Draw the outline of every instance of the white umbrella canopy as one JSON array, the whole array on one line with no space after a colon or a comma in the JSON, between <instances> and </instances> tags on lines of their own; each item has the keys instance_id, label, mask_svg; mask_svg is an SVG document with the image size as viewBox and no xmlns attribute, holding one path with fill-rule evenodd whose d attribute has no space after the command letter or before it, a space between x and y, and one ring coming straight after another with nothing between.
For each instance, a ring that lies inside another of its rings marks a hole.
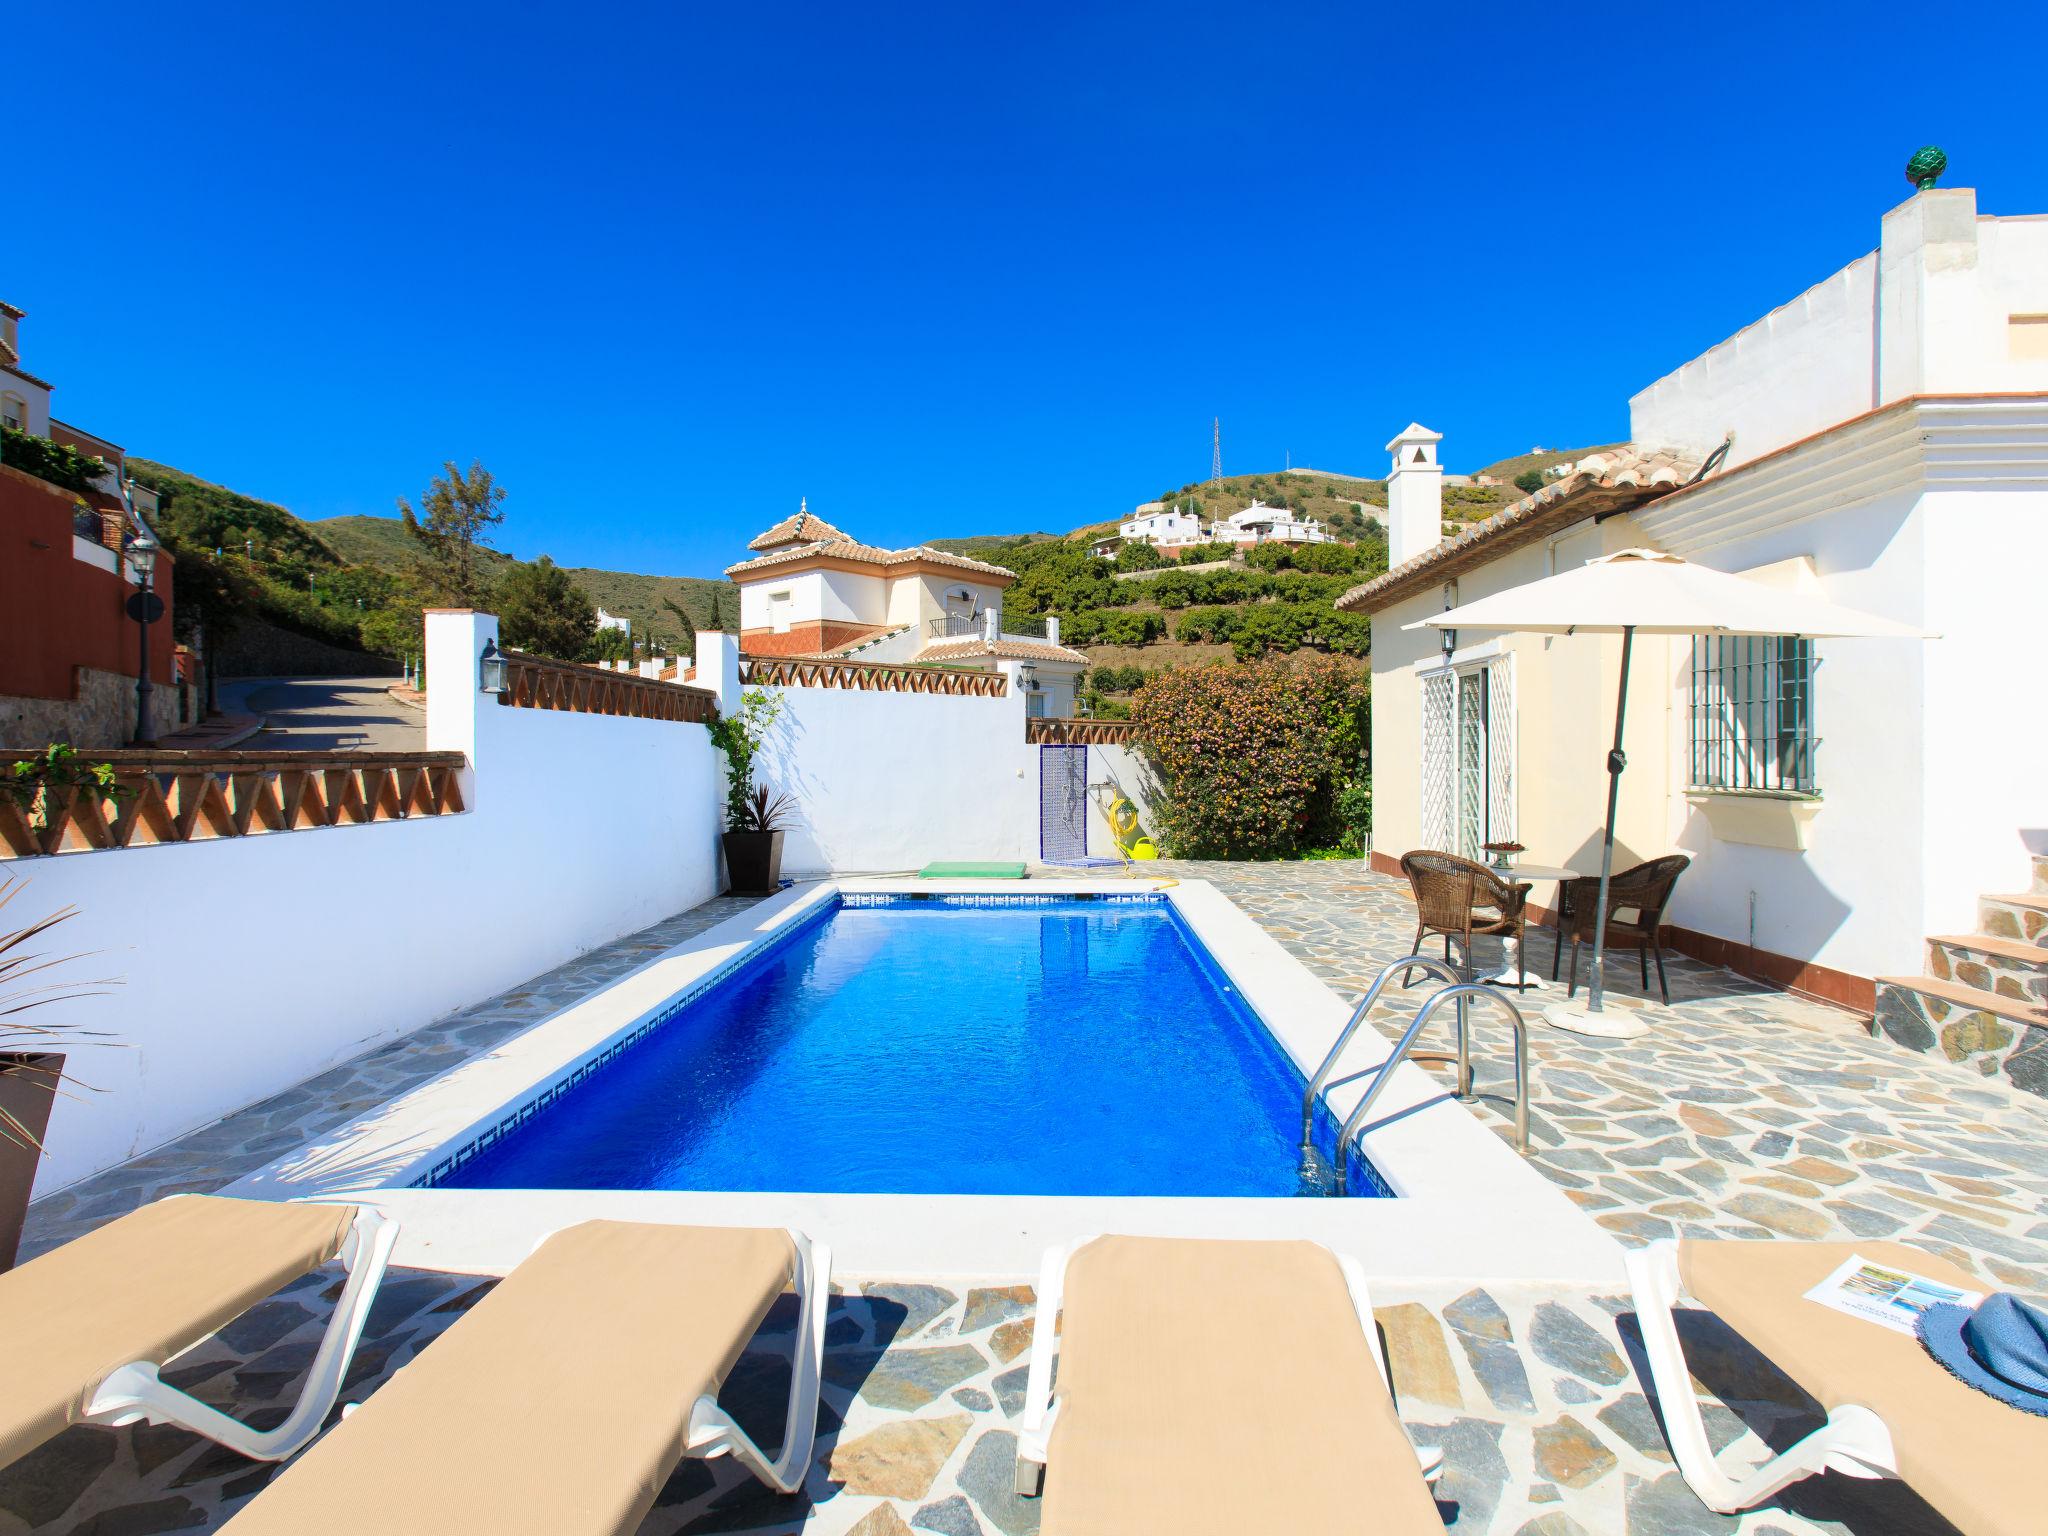
<instances>
[{"instance_id":1,"label":"white umbrella canopy","mask_svg":"<svg viewBox=\"0 0 2048 1536\"><path fill-rule=\"evenodd\" d=\"M1931 638L1926 631L1801 592L1776 588L1701 566L1661 551L1639 547L1596 558L1579 567L1420 619L1404 629L1493 630L1543 634L1618 633L1623 637L1614 742L1605 766L1610 777L1601 874L1595 913L1592 971L1586 1004L1558 1004L1546 1010L1546 1020L1560 1028L1608 1038L1632 1038L1644 1032L1642 1023L1606 1013L1603 976L1604 944L1620 775L1627 765L1623 748L1628 677L1633 639L1637 633L1686 636L1705 634L1837 638Z\"/></svg>"},{"instance_id":2,"label":"white umbrella canopy","mask_svg":"<svg viewBox=\"0 0 2048 1536\"><path fill-rule=\"evenodd\" d=\"M1925 638L1920 629L1793 590L1777 588L1691 563L1676 555L1648 549L1631 549L1588 561L1584 565L1428 617L1403 628L1493 629L1532 633L1619 632L1671 635L1712 634L1790 636L1813 638L1866 637Z\"/></svg>"}]
</instances>

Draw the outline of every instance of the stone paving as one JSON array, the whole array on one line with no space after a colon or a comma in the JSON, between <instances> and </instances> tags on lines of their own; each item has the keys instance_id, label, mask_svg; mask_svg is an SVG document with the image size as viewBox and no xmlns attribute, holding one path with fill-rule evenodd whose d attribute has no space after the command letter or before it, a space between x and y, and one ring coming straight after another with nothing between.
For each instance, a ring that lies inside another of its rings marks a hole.
<instances>
[{"instance_id":1,"label":"stone paving","mask_svg":"<svg viewBox=\"0 0 2048 1536\"><path fill-rule=\"evenodd\" d=\"M1532 1163L1605 1227L1628 1242L1675 1235L1904 1240L1948 1258L1998 1287L2041 1293L2048 1281L2048 1102L1870 1033L1864 1019L1679 956L1666 955L1671 1006L1644 989L1633 953L1605 966L1609 991L1643 1009L1651 1030L1635 1042L1596 1041L1531 1023ZM1151 870L1211 881L1334 989L1355 1000L1384 964L1412 951L1415 915L1404 881L1366 872L1360 864L1161 864ZM1513 1078L1506 1026L1486 1009L1473 1010L1475 1084L1482 1093L1508 1094ZM1385 994L1373 1020L1388 1035L1399 1034L1427 989ZM1528 969L1548 977L1551 934L1531 937ZM1504 1101L1484 1101L1477 1112L1505 1136L1510 1128ZM1480 941L1481 971L1500 965L1499 941ZM1563 986L1526 997L1531 1019ZM1430 1066L1447 1083L1452 1069Z\"/></svg>"},{"instance_id":2,"label":"stone paving","mask_svg":"<svg viewBox=\"0 0 2048 1536\"><path fill-rule=\"evenodd\" d=\"M2048 1233L2048 1106L1869 1036L1858 1019L1681 959L1671 963L1674 1006L1652 1008L1652 1034L1624 1046L1534 1029L1536 1166L1626 1242L1666 1233L1895 1236L1950 1256L1995 1282L2038 1292ZM1417 1442L1447 1453L1437 1502L1450 1530L1511 1536L1738 1534L1745 1536L1930 1536L1949 1529L1901 1484L1812 1479L1738 1520L1706 1512L1669 1464L1626 1298L1530 1287L1386 1288L1374 1296L1403 1416ZM1037 1504L1009 1493L1034 1301L1028 1287L946 1288L909 1278L854 1287L833 1301L818 1455L800 1496L778 1499L728 1464L684 1463L642 1528L642 1536L734 1531L1025 1536L1037 1528ZM746 905L721 900L612 944L33 1208L25 1256L174 1190L212 1188L509 1035ZM178 1429L72 1430L0 1473L0 1536L121 1536L216 1528L275 1475ZM1337 864L1152 866L1148 873L1211 879L1335 988L1355 993L1412 938L1412 914L1399 883ZM296 1390L338 1282L322 1273L286 1289L165 1371L172 1382L261 1423L274 1422ZM1707 1420L1716 1444L1757 1458L1817 1423L1815 1407L1709 1315L1683 1318L1694 1374L1717 1401ZM460 1316L493 1281L394 1270L372 1316L348 1388L360 1400ZM725 1400L765 1444L777 1440L794 1310L784 1306L734 1372ZM1499 1089L1508 1073L1483 1018L1475 1030L1481 1089ZM1641 994L1626 960L1609 972L1617 991Z\"/></svg>"}]
</instances>

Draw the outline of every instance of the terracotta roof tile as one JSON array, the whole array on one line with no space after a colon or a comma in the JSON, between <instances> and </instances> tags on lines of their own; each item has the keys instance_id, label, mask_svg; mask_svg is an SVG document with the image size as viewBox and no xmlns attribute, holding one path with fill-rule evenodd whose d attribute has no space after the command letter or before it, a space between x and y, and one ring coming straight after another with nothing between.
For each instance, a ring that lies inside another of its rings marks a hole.
<instances>
[{"instance_id":1,"label":"terracotta roof tile","mask_svg":"<svg viewBox=\"0 0 2048 1536\"><path fill-rule=\"evenodd\" d=\"M869 634L827 649L816 654L828 659L845 659L868 647L906 632L915 626L905 625L885 629L877 633Z\"/></svg>"},{"instance_id":2,"label":"terracotta roof tile","mask_svg":"<svg viewBox=\"0 0 2048 1536\"><path fill-rule=\"evenodd\" d=\"M863 544L841 535L783 549L728 567L724 573L730 577L814 557L827 557L886 568L892 566L923 562L1002 577L1006 581L1014 579L1014 573L1000 567L925 546L894 550Z\"/></svg>"},{"instance_id":3,"label":"terracotta roof tile","mask_svg":"<svg viewBox=\"0 0 2048 1536\"><path fill-rule=\"evenodd\" d=\"M1348 591L1335 602L1339 610L1371 614L1425 587L1439 583L1585 518L1627 511L1683 487L1698 473L1703 459L1685 449L1645 449L1633 444L1578 460L1571 473L1381 575Z\"/></svg>"},{"instance_id":4,"label":"terracotta roof tile","mask_svg":"<svg viewBox=\"0 0 2048 1536\"><path fill-rule=\"evenodd\" d=\"M1089 659L1084 653L1047 642L1006 639L990 642L983 638L941 642L925 648L913 659L916 665L988 657L999 659L1065 661L1086 664Z\"/></svg>"},{"instance_id":5,"label":"terracotta roof tile","mask_svg":"<svg viewBox=\"0 0 2048 1536\"><path fill-rule=\"evenodd\" d=\"M848 535L806 510L779 522L750 541L747 547L754 550L769 550L793 543L829 540L846 540Z\"/></svg>"}]
</instances>

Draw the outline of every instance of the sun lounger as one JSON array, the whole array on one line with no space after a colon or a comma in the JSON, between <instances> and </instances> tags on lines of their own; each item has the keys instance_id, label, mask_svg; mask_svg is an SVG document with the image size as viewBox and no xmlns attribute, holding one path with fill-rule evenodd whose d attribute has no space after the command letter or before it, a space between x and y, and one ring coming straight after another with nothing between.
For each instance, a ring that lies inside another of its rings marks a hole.
<instances>
[{"instance_id":1,"label":"sun lounger","mask_svg":"<svg viewBox=\"0 0 2048 1536\"><path fill-rule=\"evenodd\" d=\"M593 1221L555 1234L230 1522L234 1536L453 1536L473 1532L502 1536L614 1536L635 1531L682 1457L730 1454L777 1490L793 1491L802 1481L813 1447L829 1282L829 1251L785 1231ZM779 1295L793 1283L801 1299L783 1448L772 1462L716 1403L719 1387Z\"/></svg>"},{"instance_id":2,"label":"sun lounger","mask_svg":"<svg viewBox=\"0 0 2048 1536\"><path fill-rule=\"evenodd\" d=\"M207 1196L176 1196L136 1211L0 1276L0 1464L10 1463L73 1423L120 1425L144 1420L181 1425L254 1459L276 1460L290 1456L316 1436L336 1397L395 1241L396 1223L369 1209L343 1205L274 1203ZM158 1379L158 1367L211 1335L257 1301L339 1256L349 1276L297 1404L282 1424L258 1431Z\"/></svg>"},{"instance_id":3,"label":"sun lounger","mask_svg":"<svg viewBox=\"0 0 2048 1536\"><path fill-rule=\"evenodd\" d=\"M2040 1529L2048 1518L2048 1421L2008 1406L1956 1380L1931 1358L1917 1339L1804 1298L1852 1253L1962 1288L1981 1289L1981 1282L1929 1254L1890 1242L1696 1241L1658 1241L1627 1258L1645 1348L1672 1452L1693 1491L1716 1511L1731 1513L1754 1506L1793 1481L1827 1469L1862 1478L1900 1476L1960 1530L1975 1536L2004 1536ZM1829 1414L1824 1426L1746 1475L1731 1476L1718 1465L1709 1442L1672 1314L1682 1289L1717 1315L1817 1401Z\"/></svg>"},{"instance_id":4,"label":"sun lounger","mask_svg":"<svg viewBox=\"0 0 2048 1536\"><path fill-rule=\"evenodd\" d=\"M1391 1399L1363 1272L1316 1243L1101 1237L1047 1252L1042 1272L1019 1451L1019 1492L1033 1492L1043 1468L1042 1536L1117 1536L1168 1530L1179 1536L1241 1536L1248 1532L1370 1533L1374 1536L1442 1536L1443 1525L1425 1481L1442 1457L1412 1448ZM1058 1401L1053 1403L1053 1356L1058 1349Z\"/></svg>"}]
</instances>

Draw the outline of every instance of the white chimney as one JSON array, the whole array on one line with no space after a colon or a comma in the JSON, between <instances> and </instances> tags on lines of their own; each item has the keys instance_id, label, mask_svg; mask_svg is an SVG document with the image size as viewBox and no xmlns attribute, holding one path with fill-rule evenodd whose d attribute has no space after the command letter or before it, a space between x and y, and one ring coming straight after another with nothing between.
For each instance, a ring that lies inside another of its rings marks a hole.
<instances>
[{"instance_id":1,"label":"white chimney","mask_svg":"<svg viewBox=\"0 0 2048 1536\"><path fill-rule=\"evenodd\" d=\"M1436 546L1442 540L1442 472L1437 449L1442 435L1413 422L1386 446L1393 457L1388 481L1390 569Z\"/></svg>"}]
</instances>

